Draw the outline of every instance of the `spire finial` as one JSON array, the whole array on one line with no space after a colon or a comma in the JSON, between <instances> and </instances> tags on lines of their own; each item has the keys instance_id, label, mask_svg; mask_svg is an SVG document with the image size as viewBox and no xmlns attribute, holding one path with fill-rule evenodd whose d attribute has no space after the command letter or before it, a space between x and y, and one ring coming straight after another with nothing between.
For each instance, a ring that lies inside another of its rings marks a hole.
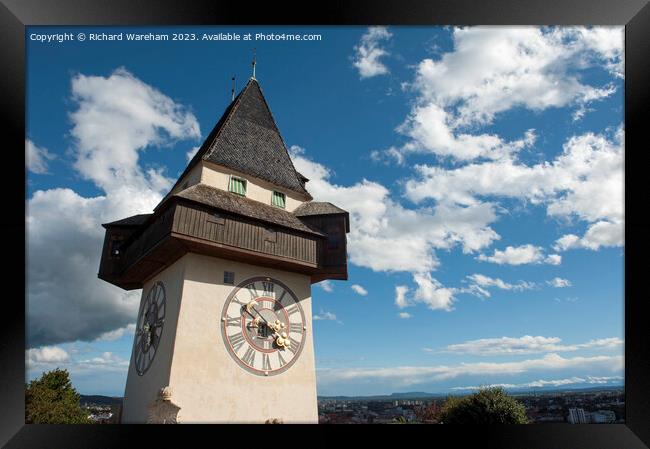
<instances>
[{"instance_id":1,"label":"spire finial","mask_svg":"<svg viewBox=\"0 0 650 449\"><path fill-rule=\"evenodd\" d=\"M254 47L253 51L252 70L252 79L256 79L256 50Z\"/></svg>"},{"instance_id":2,"label":"spire finial","mask_svg":"<svg viewBox=\"0 0 650 449\"><path fill-rule=\"evenodd\" d=\"M231 101L234 101L235 96L236 84L236 78L234 74L232 77L232 82L231 97Z\"/></svg>"}]
</instances>

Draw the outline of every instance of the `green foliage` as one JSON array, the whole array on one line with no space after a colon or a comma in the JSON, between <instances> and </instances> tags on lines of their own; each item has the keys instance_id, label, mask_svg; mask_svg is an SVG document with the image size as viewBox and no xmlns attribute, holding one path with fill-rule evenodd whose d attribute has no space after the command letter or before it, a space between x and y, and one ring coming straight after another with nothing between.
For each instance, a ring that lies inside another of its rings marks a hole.
<instances>
[{"instance_id":1,"label":"green foliage","mask_svg":"<svg viewBox=\"0 0 650 449\"><path fill-rule=\"evenodd\" d=\"M439 416L441 422L447 424L526 424L528 421L523 404L507 394L503 388L497 387L481 388L477 393L462 398L451 396L447 398Z\"/></svg>"},{"instance_id":2,"label":"green foliage","mask_svg":"<svg viewBox=\"0 0 650 449\"><path fill-rule=\"evenodd\" d=\"M395 418L394 421L395 422L399 424L406 424L407 422L406 418L403 416L399 416Z\"/></svg>"},{"instance_id":3,"label":"green foliage","mask_svg":"<svg viewBox=\"0 0 650 449\"><path fill-rule=\"evenodd\" d=\"M69 378L69 374L67 370L56 369L45 373L38 379L33 380L26 386L25 401L25 423L68 424L80 424L91 423L86 414L79 405L79 395L72 386Z\"/></svg>"},{"instance_id":4,"label":"green foliage","mask_svg":"<svg viewBox=\"0 0 650 449\"><path fill-rule=\"evenodd\" d=\"M440 411L440 410L435 402L432 402L422 409L416 412L417 420L422 423L437 423Z\"/></svg>"}]
</instances>

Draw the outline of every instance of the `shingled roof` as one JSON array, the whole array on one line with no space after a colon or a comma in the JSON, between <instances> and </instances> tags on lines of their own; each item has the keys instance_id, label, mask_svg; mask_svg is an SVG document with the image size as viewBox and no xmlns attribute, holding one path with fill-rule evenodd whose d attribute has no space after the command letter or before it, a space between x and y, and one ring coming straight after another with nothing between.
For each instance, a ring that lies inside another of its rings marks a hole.
<instances>
[{"instance_id":1,"label":"shingled roof","mask_svg":"<svg viewBox=\"0 0 650 449\"><path fill-rule=\"evenodd\" d=\"M309 201L311 202L306 202L300 205L293 213L297 216L324 215L333 214L344 214L348 212L328 202L321 202Z\"/></svg>"},{"instance_id":2,"label":"shingled roof","mask_svg":"<svg viewBox=\"0 0 650 449\"><path fill-rule=\"evenodd\" d=\"M126 218L108 223L102 224L103 227L124 226L139 226L143 224L152 214L140 214L132 216Z\"/></svg>"},{"instance_id":3,"label":"shingled roof","mask_svg":"<svg viewBox=\"0 0 650 449\"><path fill-rule=\"evenodd\" d=\"M264 180L273 184L304 195L311 199L310 195L305 188L306 178L296 171L284 142L259 85L257 79L251 78L239 94L231 103L190 162L176 184L183 178L185 174L202 159Z\"/></svg>"},{"instance_id":4,"label":"shingled roof","mask_svg":"<svg viewBox=\"0 0 650 449\"><path fill-rule=\"evenodd\" d=\"M175 194L174 197L178 197L186 199L224 211L288 228L316 235L323 236L320 232L308 226L299 219L292 213L274 206L269 205L253 200L213 187L203 184L196 184Z\"/></svg>"}]
</instances>

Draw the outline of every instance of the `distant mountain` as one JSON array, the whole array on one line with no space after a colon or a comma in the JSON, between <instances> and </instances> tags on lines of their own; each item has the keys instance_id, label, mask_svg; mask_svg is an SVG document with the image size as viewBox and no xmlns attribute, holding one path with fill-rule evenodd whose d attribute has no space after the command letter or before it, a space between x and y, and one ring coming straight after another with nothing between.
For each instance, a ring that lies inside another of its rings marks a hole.
<instances>
[{"instance_id":1,"label":"distant mountain","mask_svg":"<svg viewBox=\"0 0 650 449\"><path fill-rule=\"evenodd\" d=\"M359 396L318 396L318 399L325 400L374 400L372 401L381 400L399 400L420 399L447 396L444 394L437 394L425 392L403 392L399 393L392 393L388 395Z\"/></svg>"},{"instance_id":2,"label":"distant mountain","mask_svg":"<svg viewBox=\"0 0 650 449\"><path fill-rule=\"evenodd\" d=\"M401 400L434 398L445 398L450 394L463 396L471 394L475 391L469 390L460 390L448 393L411 392L393 393L385 395L361 396L318 396L318 400L357 400L362 401ZM581 387L570 388L572 387L555 388L551 387L543 388L506 389L509 393L515 396L526 396L532 394L553 394L574 393L582 391L587 392L611 390L621 390L625 387L622 385L603 385L599 386Z\"/></svg>"},{"instance_id":3,"label":"distant mountain","mask_svg":"<svg viewBox=\"0 0 650 449\"><path fill-rule=\"evenodd\" d=\"M98 395L80 395L80 404L82 405L86 404L103 405L118 405L122 403L123 397L113 397Z\"/></svg>"}]
</instances>

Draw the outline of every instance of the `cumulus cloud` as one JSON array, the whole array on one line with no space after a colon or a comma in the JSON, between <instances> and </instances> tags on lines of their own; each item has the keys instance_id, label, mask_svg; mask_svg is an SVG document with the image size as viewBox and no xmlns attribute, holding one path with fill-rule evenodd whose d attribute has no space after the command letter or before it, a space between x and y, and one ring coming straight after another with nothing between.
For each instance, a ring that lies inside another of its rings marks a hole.
<instances>
[{"instance_id":1,"label":"cumulus cloud","mask_svg":"<svg viewBox=\"0 0 650 449\"><path fill-rule=\"evenodd\" d=\"M319 384L335 384L342 381L350 382L355 381L390 381L401 386L443 381L463 376L478 376L483 377L497 375L509 375L527 373L567 370L579 370L584 371L597 369L614 373L620 373L623 369L623 356L601 356L565 358L557 354L553 353L534 359L529 359L511 362L486 362L464 363L453 365L417 366L407 366L368 368L331 369L321 369L317 372Z\"/></svg>"},{"instance_id":2,"label":"cumulus cloud","mask_svg":"<svg viewBox=\"0 0 650 449\"><path fill-rule=\"evenodd\" d=\"M33 348L26 351L26 364L51 363L57 363L66 362L71 356L62 348L55 346L45 346L38 348Z\"/></svg>"},{"instance_id":3,"label":"cumulus cloud","mask_svg":"<svg viewBox=\"0 0 650 449\"><path fill-rule=\"evenodd\" d=\"M552 286L556 288L562 288L569 287L572 285L570 281L568 279L564 279L559 277L556 277L551 280L547 281L547 284Z\"/></svg>"},{"instance_id":4,"label":"cumulus cloud","mask_svg":"<svg viewBox=\"0 0 650 449\"><path fill-rule=\"evenodd\" d=\"M120 339L126 335L130 335L134 334L135 330L135 323L131 323L126 326L101 334L95 341L112 341Z\"/></svg>"},{"instance_id":5,"label":"cumulus cloud","mask_svg":"<svg viewBox=\"0 0 650 449\"><path fill-rule=\"evenodd\" d=\"M408 319L412 317L412 315L406 312L402 312L398 313L398 315L401 319Z\"/></svg>"},{"instance_id":6,"label":"cumulus cloud","mask_svg":"<svg viewBox=\"0 0 650 449\"><path fill-rule=\"evenodd\" d=\"M367 296L368 293L366 289L363 287L357 284L353 284L351 287L351 289L361 296Z\"/></svg>"},{"instance_id":7,"label":"cumulus cloud","mask_svg":"<svg viewBox=\"0 0 650 449\"><path fill-rule=\"evenodd\" d=\"M504 264L511 265L534 264L544 263L558 266L561 262L561 256L553 254L546 257L543 252L543 248L529 244L517 247L509 246L504 250L495 249L492 256L488 256L481 254L477 256L477 260L490 262L502 265Z\"/></svg>"},{"instance_id":8,"label":"cumulus cloud","mask_svg":"<svg viewBox=\"0 0 650 449\"><path fill-rule=\"evenodd\" d=\"M453 32L453 49L436 60L427 57L418 64L414 81L406 87L416 93L416 99L409 114L398 130L409 139L403 146L390 148L387 155L400 158L409 153L424 152L459 160L482 158L495 160L511 156L534 142L534 134L531 129L518 140L506 141L494 134L473 134L468 132L477 127L491 124L498 114L520 107L535 111L551 108L576 107L581 118L588 110L587 105L614 93L616 89L612 84L594 85L584 83L581 70L597 65L619 74L623 58L623 28L588 28L488 27L455 28Z\"/></svg>"},{"instance_id":9,"label":"cumulus cloud","mask_svg":"<svg viewBox=\"0 0 650 449\"><path fill-rule=\"evenodd\" d=\"M528 354L550 352L562 352L575 351L583 349L613 349L620 348L623 344L623 340L617 337L597 339L591 340L585 343L575 344L563 344L559 337L550 337L525 335L521 337L509 337L478 339L446 346L442 351L454 353L480 355L486 356L491 355L509 355Z\"/></svg>"},{"instance_id":10,"label":"cumulus cloud","mask_svg":"<svg viewBox=\"0 0 650 449\"><path fill-rule=\"evenodd\" d=\"M25 144L26 156L25 160L26 164L26 169L31 172L37 174L44 174L48 173L48 161L55 159L55 155L51 153L45 148L37 146L34 142L29 139L25 139Z\"/></svg>"},{"instance_id":11,"label":"cumulus cloud","mask_svg":"<svg viewBox=\"0 0 650 449\"><path fill-rule=\"evenodd\" d=\"M100 375L107 374L112 375L125 376L129 365L129 360L123 358L111 352L103 352L95 356L89 356L86 354L71 354L59 347L53 346L47 346L43 347L28 349L25 354L27 371L31 374L52 370L56 368L68 370L72 377L75 385L81 380L96 379Z\"/></svg>"},{"instance_id":12,"label":"cumulus cloud","mask_svg":"<svg viewBox=\"0 0 650 449\"><path fill-rule=\"evenodd\" d=\"M139 162L139 153L154 146L164 146L178 139L196 138L200 135L196 119L192 114L159 91L136 78L124 69L118 69L106 77L77 74L71 79L72 99L76 109L71 113L74 166L78 174L94 183L104 194L85 198L67 187L36 191L27 203L28 343L31 347L77 340L92 340L129 325L136 317L140 291L127 292L98 279L97 274L104 233L101 224L131 215L150 212L173 183L161 170L153 167L143 168Z\"/></svg>"},{"instance_id":13,"label":"cumulus cloud","mask_svg":"<svg viewBox=\"0 0 650 449\"><path fill-rule=\"evenodd\" d=\"M613 135L588 133L569 138L563 146L563 151L554 160L532 165L523 164L512 159L480 163L473 163L449 170L436 166L416 165L417 176L407 181L405 185L405 193L408 198L417 203L429 198L441 203L475 206L496 198L521 200L534 205L546 205L547 216L565 219L577 218L589 225L583 237L568 233L556 241L554 247L557 252L577 247L597 249L603 246L619 246L623 244L624 200L623 129L619 128ZM533 256L534 248L528 247L529 256Z\"/></svg>"},{"instance_id":14,"label":"cumulus cloud","mask_svg":"<svg viewBox=\"0 0 650 449\"><path fill-rule=\"evenodd\" d=\"M332 172L324 166L309 159L303 148L292 146L290 152L296 169L310 179L309 186L310 192L317 201L329 201L350 212L351 231L348 237L348 250L351 263L380 272L410 272L417 287L412 297L403 301L411 303L422 302L432 308L450 310L453 297L453 290L442 286L429 274L440 264L435 253L435 249L450 249L459 245L464 253L471 253L487 246L501 237L489 226L496 218L494 207L489 203L470 205L441 204L435 207L425 207L409 209L390 197L388 189L378 183L364 179L350 186L341 186L331 182ZM400 286L399 290L403 298L409 287Z\"/></svg>"},{"instance_id":15,"label":"cumulus cloud","mask_svg":"<svg viewBox=\"0 0 650 449\"><path fill-rule=\"evenodd\" d=\"M556 241L553 247L556 251L565 251L569 249L582 248L584 249L597 250L603 247L609 247L622 246L624 243L624 228L622 220L615 219L611 221L603 220L590 225L582 238L572 234L568 234L563 236Z\"/></svg>"},{"instance_id":16,"label":"cumulus cloud","mask_svg":"<svg viewBox=\"0 0 650 449\"><path fill-rule=\"evenodd\" d=\"M472 294L481 297L490 297L491 295L488 289L491 288L497 288L502 290L515 291L523 291L532 289L536 287L535 283L524 281L520 281L515 284L508 283L499 278L493 278L480 274L474 274L466 276L466 278L471 284L467 287L460 290L463 292Z\"/></svg>"},{"instance_id":17,"label":"cumulus cloud","mask_svg":"<svg viewBox=\"0 0 650 449\"><path fill-rule=\"evenodd\" d=\"M399 309L415 305L417 303L422 303L432 310L439 310L451 311L457 289L445 287L429 273L413 273L413 279L417 287L413 290L406 286L396 286L396 290L395 303Z\"/></svg>"},{"instance_id":18,"label":"cumulus cloud","mask_svg":"<svg viewBox=\"0 0 650 449\"><path fill-rule=\"evenodd\" d=\"M377 26L368 28L367 32L362 36L359 44L354 47L355 55L354 54L353 64L358 70L361 79L368 78L389 73L388 69L380 59L388 55L388 53L382 45L382 43L390 39L392 35L386 27Z\"/></svg>"}]
</instances>

